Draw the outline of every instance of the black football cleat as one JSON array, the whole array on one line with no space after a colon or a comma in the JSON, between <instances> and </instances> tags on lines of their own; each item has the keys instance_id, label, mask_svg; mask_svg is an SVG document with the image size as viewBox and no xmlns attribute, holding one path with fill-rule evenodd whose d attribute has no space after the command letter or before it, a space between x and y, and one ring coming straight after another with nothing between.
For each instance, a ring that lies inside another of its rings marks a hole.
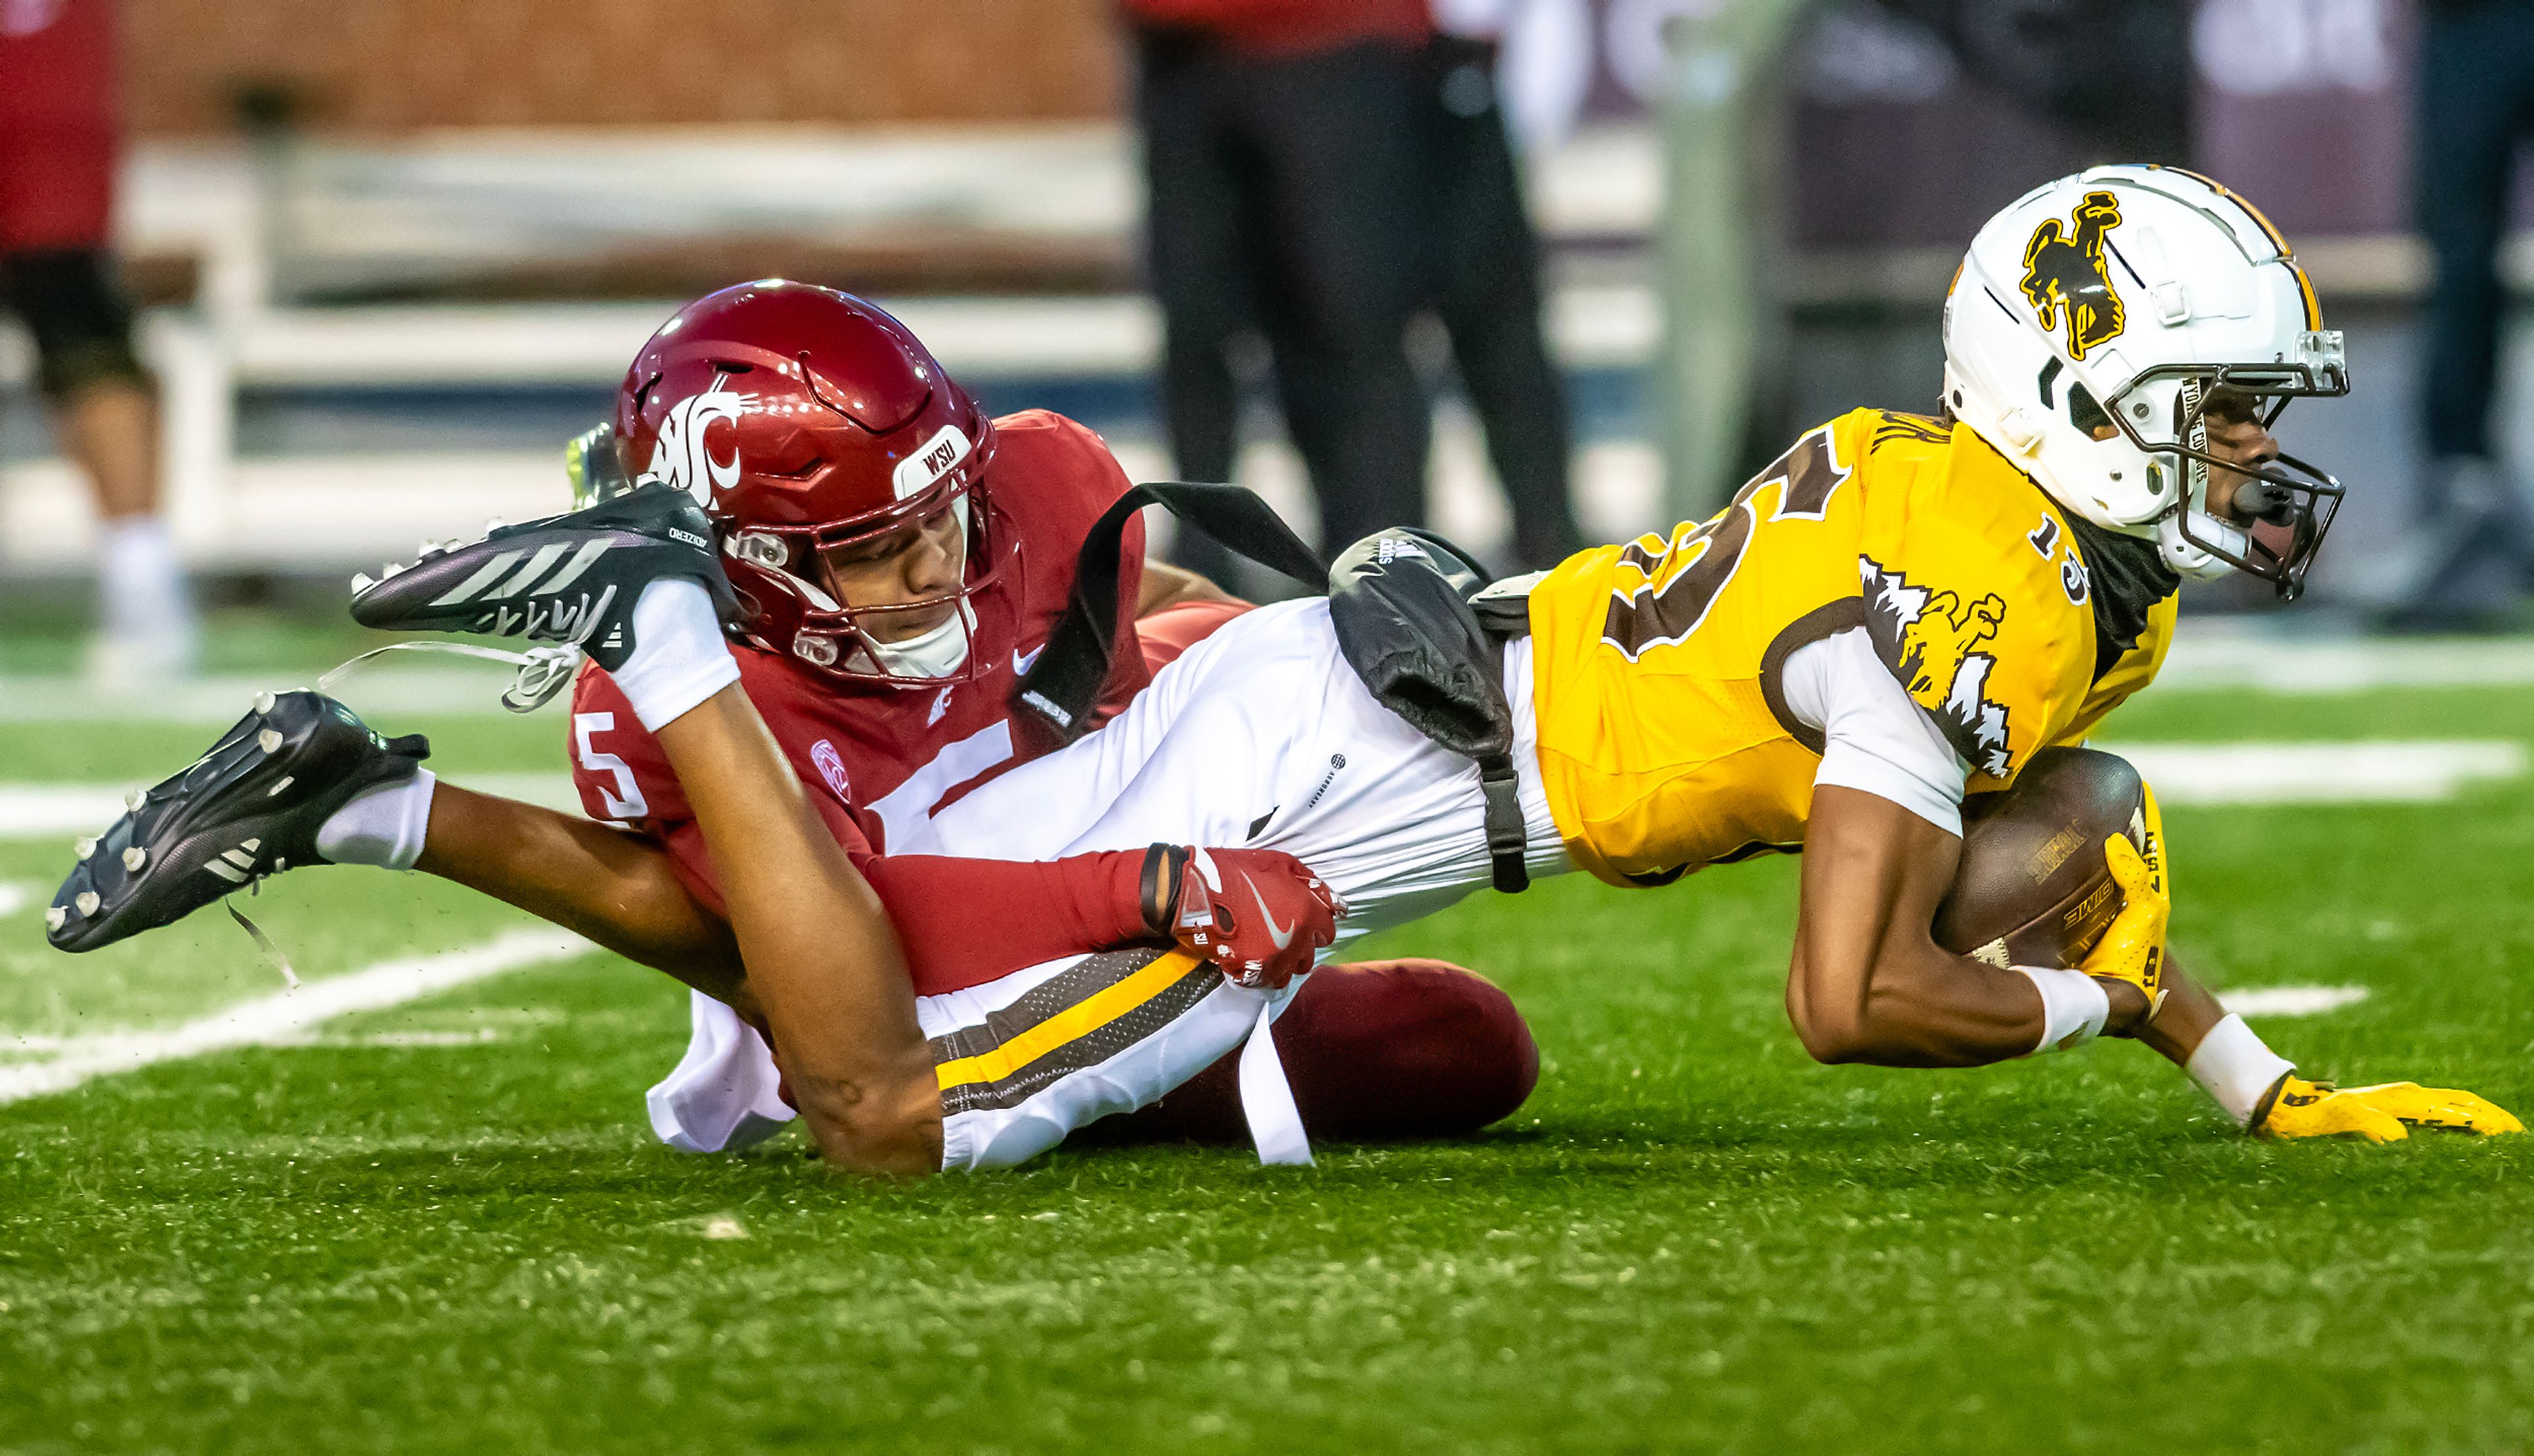
<instances>
[{"instance_id":1,"label":"black football cleat","mask_svg":"<svg viewBox=\"0 0 2534 1456\"><path fill-rule=\"evenodd\" d=\"M170 923L267 876L323 860L314 841L333 812L363 789L407 779L430 752L423 735L386 739L340 703L312 690L260 695L253 710L186 770L127 799L127 812L99 837L78 842L79 860L46 912L47 940L60 951L87 952Z\"/></svg>"},{"instance_id":2,"label":"black football cleat","mask_svg":"<svg viewBox=\"0 0 2534 1456\"><path fill-rule=\"evenodd\" d=\"M364 626L402 631L452 631L529 639L577 646L607 670L621 668L634 647L631 617L644 587L657 580L685 577L702 583L726 622L740 617L738 604L715 553L711 525L690 495L672 486L647 485L576 511L517 525L497 526L475 544L428 548L412 566L390 565L383 580L355 577L351 615Z\"/></svg>"}]
</instances>

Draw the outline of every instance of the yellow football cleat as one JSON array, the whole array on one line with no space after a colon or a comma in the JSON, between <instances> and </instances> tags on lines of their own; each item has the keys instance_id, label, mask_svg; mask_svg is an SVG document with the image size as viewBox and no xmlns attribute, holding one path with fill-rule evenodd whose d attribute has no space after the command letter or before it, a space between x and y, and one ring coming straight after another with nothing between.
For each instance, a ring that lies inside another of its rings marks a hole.
<instances>
[{"instance_id":1,"label":"yellow football cleat","mask_svg":"<svg viewBox=\"0 0 2534 1456\"><path fill-rule=\"evenodd\" d=\"M2405 1139L2413 1127L2486 1135L2521 1133L2525 1130L2517 1118L2483 1098L2465 1091L2425 1087L2410 1081L2342 1089L2325 1082L2309 1081L2292 1074L2284 1077L2266 1112L2254 1121L2255 1136L2282 1140L2354 1135L2374 1143Z\"/></svg>"},{"instance_id":2,"label":"yellow football cleat","mask_svg":"<svg viewBox=\"0 0 2534 1456\"><path fill-rule=\"evenodd\" d=\"M2160 1009L2167 991L2161 984L2171 902L2166 873L2165 846L2151 789L2146 792L2143 853L2125 836L2116 835L2105 842L2105 856L2113 878L2123 892L2123 906L2079 967L2089 975L2126 981L2139 986L2146 996L2150 1020Z\"/></svg>"}]
</instances>

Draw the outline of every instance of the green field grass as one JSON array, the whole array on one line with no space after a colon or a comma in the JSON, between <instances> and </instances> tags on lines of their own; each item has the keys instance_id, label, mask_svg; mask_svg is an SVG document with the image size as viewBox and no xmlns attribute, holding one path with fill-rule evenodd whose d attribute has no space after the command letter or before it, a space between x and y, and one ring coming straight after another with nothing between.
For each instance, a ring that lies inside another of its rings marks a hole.
<instances>
[{"instance_id":1,"label":"green field grass","mask_svg":"<svg viewBox=\"0 0 2534 1456\"><path fill-rule=\"evenodd\" d=\"M1322 1148L1317 1168L1261 1170L1245 1152L1188 1147L1059 1152L1026 1169L887 1191L824 1176L795 1134L738 1158L687 1159L651 1141L639 1095L684 1045L684 993L598 954L330 1024L311 1043L174 1061L0 1109L0 1449L78 1450L1600 1451L1627 1450L2522 1451L2534 1432L2534 1139L2273 1147L2243 1140L2180 1076L2130 1044L1965 1074L1816 1068L1801 1055L1780 1009L1796 867L1781 859L1717 870L1661 892L1617 893L1574 878L1470 903L1365 950L1445 956L1486 970L1523 1004L1544 1053L1540 1089L1514 1120L1464 1143ZM2263 1029L2312 1072L2355 1081L2419 1077L2534 1104L2534 786L2515 782L2436 806L2174 810L2178 952L2221 985L2363 984L2365 1003ZM79 961L43 949L36 902L0 922L0 1032L48 1036L164 1025L278 989L243 936L210 917ZM330 869L276 880L255 908L312 980L392 956L478 944L520 919L427 879ZM2113 729L2126 738L2527 736L2534 692L2504 689L2286 699L2204 692L2140 703ZM151 777L192 756L206 728L0 727L6 779ZM452 775L558 766L559 716L432 724ZM64 846L0 841L0 884L56 880Z\"/></svg>"}]
</instances>

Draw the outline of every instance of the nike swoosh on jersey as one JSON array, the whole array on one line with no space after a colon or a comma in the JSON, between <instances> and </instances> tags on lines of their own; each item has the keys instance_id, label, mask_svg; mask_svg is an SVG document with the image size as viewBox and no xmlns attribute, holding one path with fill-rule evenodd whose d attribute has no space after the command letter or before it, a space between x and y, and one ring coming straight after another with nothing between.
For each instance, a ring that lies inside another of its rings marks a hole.
<instances>
[{"instance_id":1,"label":"nike swoosh on jersey","mask_svg":"<svg viewBox=\"0 0 2534 1456\"><path fill-rule=\"evenodd\" d=\"M1253 880L1245 880L1253 897L1268 927L1272 944L1280 952L1288 948L1298 925L1298 920L1293 924L1280 926L1275 921Z\"/></svg>"},{"instance_id":2,"label":"nike swoosh on jersey","mask_svg":"<svg viewBox=\"0 0 2534 1456\"><path fill-rule=\"evenodd\" d=\"M1045 646L1043 642L1039 647L1023 653L1015 648L1013 655L1013 669L1016 674L1026 674L1044 651Z\"/></svg>"}]
</instances>

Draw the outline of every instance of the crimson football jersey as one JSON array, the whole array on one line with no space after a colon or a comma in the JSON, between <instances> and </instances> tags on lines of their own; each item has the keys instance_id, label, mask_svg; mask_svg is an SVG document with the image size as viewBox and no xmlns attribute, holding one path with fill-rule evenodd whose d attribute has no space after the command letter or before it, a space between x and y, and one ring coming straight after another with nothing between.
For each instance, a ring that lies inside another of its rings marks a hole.
<instances>
[{"instance_id":1,"label":"crimson football jersey","mask_svg":"<svg viewBox=\"0 0 2534 1456\"><path fill-rule=\"evenodd\" d=\"M777 654L734 642L742 683L827 825L890 908L922 995L952 989L1067 954L1141 936L1142 926L1123 924L1119 875L1140 874L1140 854L1101 870L1092 882L1056 876L1049 867L912 855L883 860L891 839L1032 751L1013 731L1007 701L1069 601L1078 548L1091 525L1130 485L1097 434L1056 413L1029 411L996 420L996 450L983 482L996 527L1015 534L1020 558L976 605L971 679L925 689L845 688L818 681ZM590 817L634 825L665 843L689 887L718 911L723 903L700 831L666 756L608 674L591 663L574 685L570 747L575 785ZM1105 722L1149 682L1130 611L1121 614L1097 718ZM1141 588L1144 539L1141 521L1130 521L1120 541L1118 601L1134 604ZM995 918L973 914L980 903L1004 906Z\"/></svg>"}]
</instances>

